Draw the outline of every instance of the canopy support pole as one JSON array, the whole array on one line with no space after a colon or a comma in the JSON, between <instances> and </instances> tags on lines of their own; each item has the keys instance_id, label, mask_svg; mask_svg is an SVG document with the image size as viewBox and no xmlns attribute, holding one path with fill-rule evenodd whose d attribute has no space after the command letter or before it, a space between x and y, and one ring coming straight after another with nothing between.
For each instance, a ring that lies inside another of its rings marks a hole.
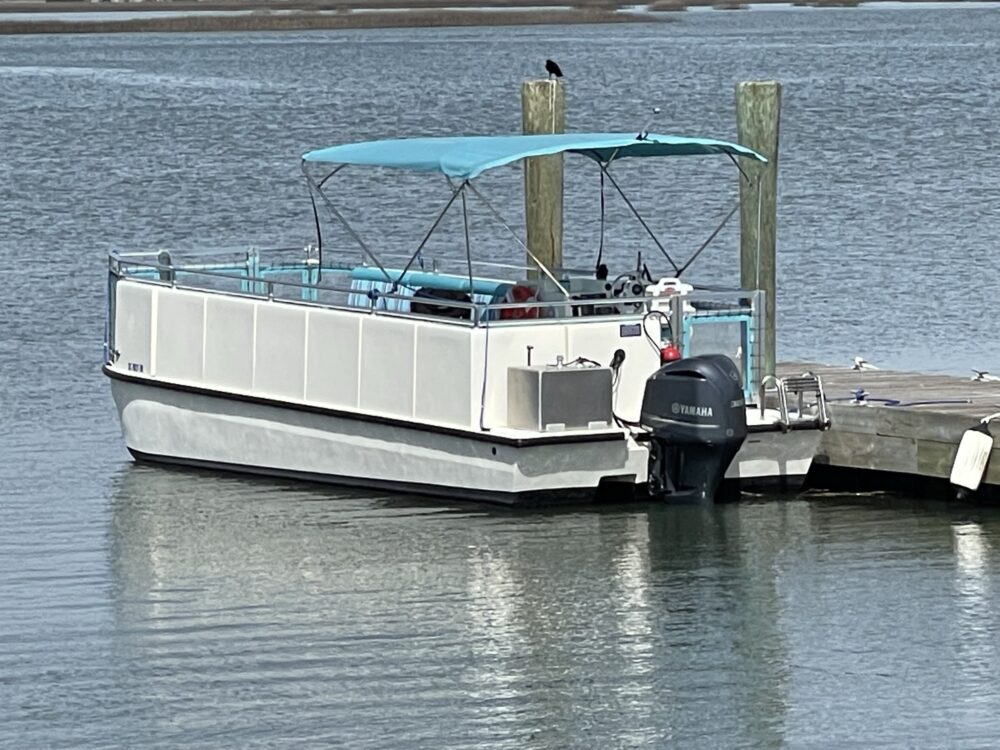
<instances>
[{"instance_id":1,"label":"canopy support pole","mask_svg":"<svg viewBox=\"0 0 1000 750\"><path fill-rule=\"evenodd\" d=\"M506 222L502 216L476 187L471 182L467 182L469 189L478 197L497 220L511 235L515 240L525 251L528 256L539 268L546 277L553 282L566 299L570 299L570 294L566 289L556 278L547 266L535 255Z\"/></svg>"},{"instance_id":2,"label":"canopy support pole","mask_svg":"<svg viewBox=\"0 0 1000 750\"><path fill-rule=\"evenodd\" d=\"M735 204L726 215L722 221L698 249L677 271L678 279L681 275L714 240L724 227L740 208L741 204L738 199Z\"/></svg>"},{"instance_id":3,"label":"canopy support pole","mask_svg":"<svg viewBox=\"0 0 1000 750\"><path fill-rule=\"evenodd\" d=\"M317 238L318 265L316 278L318 283L322 281L323 258L323 247L321 223L319 219L319 215L312 184L308 179L307 174L307 186L309 190ZM330 179L338 173L345 165L341 164L336 167L325 176L318 184L319 190ZM302 160L301 165L304 174L306 161Z\"/></svg>"},{"instance_id":4,"label":"canopy support pole","mask_svg":"<svg viewBox=\"0 0 1000 750\"><path fill-rule=\"evenodd\" d=\"M398 286L398 282L403 279L415 260L420 254L422 250L456 199L460 194L464 194L464 189L469 181L463 181L458 188L453 188L452 195L438 215L432 225L407 263L400 274L399 279L392 284L393 292Z\"/></svg>"},{"instance_id":5,"label":"canopy support pole","mask_svg":"<svg viewBox=\"0 0 1000 750\"><path fill-rule=\"evenodd\" d=\"M467 202L467 198L465 194L464 187L468 182L463 182L461 193L464 231L467 265L469 281L469 298L472 302L474 291L474 278L471 255L471 248ZM478 308L475 316L478 318Z\"/></svg>"},{"instance_id":6,"label":"canopy support pole","mask_svg":"<svg viewBox=\"0 0 1000 750\"><path fill-rule=\"evenodd\" d=\"M600 273L603 261L603 255L605 239L606 209L605 180L605 174L602 168L600 175L600 234L598 256L595 266L595 273Z\"/></svg>"},{"instance_id":7,"label":"canopy support pole","mask_svg":"<svg viewBox=\"0 0 1000 750\"><path fill-rule=\"evenodd\" d=\"M392 283L392 279L374 252L370 250L363 240L323 191L322 188L308 172L303 162L303 172L309 185L322 199L329 212L338 220L348 233L359 245L364 253L376 264L388 281ZM330 177L334 173L330 173L324 181Z\"/></svg>"},{"instance_id":8,"label":"canopy support pole","mask_svg":"<svg viewBox=\"0 0 1000 750\"><path fill-rule=\"evenodd\" d=\"M621 197L653 241L673 268L676 275L679 271L679 268L635 207L608 170L608 165L599 163L603 173L611 183Z\"/></svg>"},{"instance_id":9,"label":"canopy support pole","mask_svg":"<svg viewBox=\"0 0 1000 750\"><path fill-rule=\"evenodd\" d=\"M728 157L737 168L747 183L751 183L751 178L743 168L738 159L731 153L727 153Z\"/></svg>"}]
</instances>

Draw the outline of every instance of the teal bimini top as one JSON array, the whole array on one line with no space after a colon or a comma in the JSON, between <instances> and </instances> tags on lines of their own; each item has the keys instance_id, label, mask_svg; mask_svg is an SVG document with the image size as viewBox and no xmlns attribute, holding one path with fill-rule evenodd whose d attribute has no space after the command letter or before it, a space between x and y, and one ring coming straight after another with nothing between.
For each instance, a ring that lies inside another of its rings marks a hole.
<instances>
[{"instance_id":1,"label":"teal bimini top","mask_svg":"<svg viewBox=\"0 0 1000 750\"><path fill-rule=\"evenodd\" d=\"M456 179L473 179L488 170L529 157L563 153L578 153L602 162L628 157L659 157L668 156L726 154L736 157L747 157L766 162L764 157L751 149L725 141L648 133L640 140L636 134L594 133L568 134L405 138L347 144L310 151L302 157L304 161L397 168L415 171L440 173Z\"/></svg>"}]
</instances>

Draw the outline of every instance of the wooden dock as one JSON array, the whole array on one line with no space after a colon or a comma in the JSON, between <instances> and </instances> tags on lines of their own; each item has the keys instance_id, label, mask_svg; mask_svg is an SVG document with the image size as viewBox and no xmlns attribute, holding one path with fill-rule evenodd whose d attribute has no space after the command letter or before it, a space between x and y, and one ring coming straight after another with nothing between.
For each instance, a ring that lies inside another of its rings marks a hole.
<instances>
[{"instance_id":1,"label":"wooden dock","mask_svg":"<svg viewBox=\"0 0 1000 750\"><path fill-rule=\"evenodd\" d=\"M835 366L803 362L787 362L778 364L778 376L812 372L822 377L828 401L832 427L824 436L809 479L811 486L859 490L895 489L927 495L953 495L947 482L958 445L964 432L985 417L1000 411L1000 382L979 381L966 378L887 370L854 370L850 364ZM1000 421L999 417L992 431L997 437L979 496L993 500L1000 498Z\"/></svg>"}]
</instances>

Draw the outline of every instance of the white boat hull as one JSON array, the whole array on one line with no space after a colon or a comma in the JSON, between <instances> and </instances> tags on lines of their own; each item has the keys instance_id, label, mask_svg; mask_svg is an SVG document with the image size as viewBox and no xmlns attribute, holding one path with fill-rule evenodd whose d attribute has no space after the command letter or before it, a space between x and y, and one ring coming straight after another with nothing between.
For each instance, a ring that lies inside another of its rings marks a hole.
<instances>
[{"instance_id":1,"label":"white boat hull","mask_svg":"<svg viewBox=\"0 0 1000 750\"><path fill-rule=\"evenodd\" d=\"M581 442L548 442L518 446L508 439L464 436L455 431L436 431L365 419L336 416L292 407L282 407L115 379L111 386L129 451L138 459L397 490L512 503L543 498L589 499L603 481L646 484L647 450L620 435Z\"/></svg>"},{"instance_id":2,"label":"white boat hull","mask_svg":"<svg viewBox=\"0 0 1000 750\"><path fill-rule=\"evenodd\" d=\"M112 391L120 416L126 446L136 459L418 493L513 504L557 500L595 500L601 487L609 490L607 497L629 498L647 482L648 451L630 438L610 436L582 441L555 436L550 440L518 443L499 435L470 435L461 431L412 428L388 421L337 415L290 405L284 407L239 397L223 397L186 389L112 378ZM794 489L805 479L819 439L819 431L751 433L727 472L727 479L738 480L740 485L777 484Z\"/></svg>"},{"instance_id":3,"label":"white boat hull","mask_svg":"<svg viewBox=\"0 0 1000 750\"><path fill-rule=\"evenodd\" d=\"M726 473L726 480L737 480L743 489L771 487L784 490L797 490L803 486L819 446L823 433L818 429L803 429L789 432L774 431L750 433Z\"/></svg>"}]
</instances>

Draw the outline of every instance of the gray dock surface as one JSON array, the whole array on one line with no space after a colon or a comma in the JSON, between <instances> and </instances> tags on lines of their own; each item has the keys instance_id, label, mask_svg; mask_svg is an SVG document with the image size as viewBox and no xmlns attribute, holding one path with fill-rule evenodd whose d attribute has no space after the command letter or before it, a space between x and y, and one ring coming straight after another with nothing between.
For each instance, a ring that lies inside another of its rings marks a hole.
<instances>
[{"instance_id":1,"label":"gray dock surface","mask_svg":"<svg viewBox=\"0 0 1000 750\"><path fill-rule=\"evenodd\" d=\"M824 434L815 463L818 472L826 477L847 472L876 472L947 481L958 445L964 432L985 417L1000 411L1000 382L980 381L954 376L887 370L854 370L850 364L835 366L804 362L787 362L778 364L778 375L785 376L810 371L821 376L829 404L832 428ZM989 492L1000 488L1000 441L994 438L994 447L984 480ZM855 391L863 389L865 396L859 404L855 402ZM992 432L1000 437L1000 421L998 417Z\"/></svg>"}]
</instances>

